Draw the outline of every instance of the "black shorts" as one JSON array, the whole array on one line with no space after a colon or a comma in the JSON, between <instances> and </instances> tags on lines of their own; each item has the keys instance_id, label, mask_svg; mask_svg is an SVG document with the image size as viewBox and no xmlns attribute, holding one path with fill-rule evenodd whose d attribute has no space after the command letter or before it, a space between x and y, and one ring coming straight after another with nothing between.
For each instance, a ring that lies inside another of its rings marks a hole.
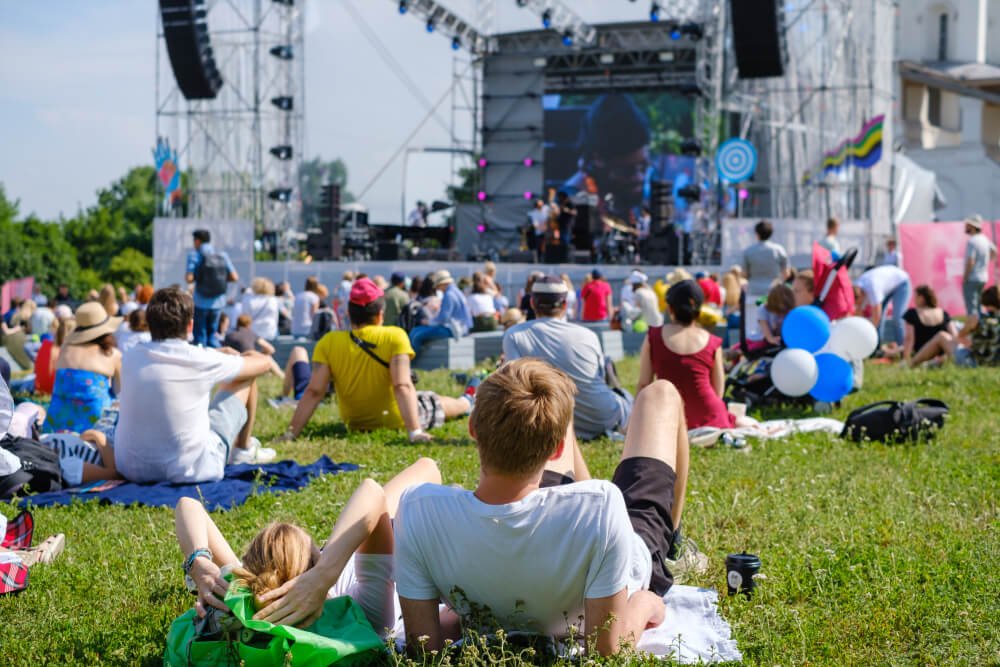
<instances>
[{"instance_id":1,"label":"black shorts","mask_svg":"<svg viewBox=\"0 0 1000 667\"><path fill-rule=\"evenodd\" d=\"M633 457L620 461L611 480L622 492L633 530L639 535L649 550L652 561L652 574L649 589L658 595L663 596L673 583L673 577L666 565L665 560L674 536L671 514L674 497L676 474L670 465L658 459L646 457ZM540 486L544 488L575 482L572 477L546 470L543 474Z\"/></svg>"}]
</instances>

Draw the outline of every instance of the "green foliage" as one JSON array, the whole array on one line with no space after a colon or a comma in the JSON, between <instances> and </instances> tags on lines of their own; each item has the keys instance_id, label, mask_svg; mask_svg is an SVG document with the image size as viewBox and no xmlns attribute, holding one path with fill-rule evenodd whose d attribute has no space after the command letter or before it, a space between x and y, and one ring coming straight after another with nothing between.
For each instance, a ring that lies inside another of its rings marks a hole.
<instances>
[{"instance_id":1,"label":"green foliage","mask_svg":"<svg viewBox=\"0 0 1000 667\"><path fill-rule=\"evenodd\" d=\"M80 270L73 247L64 239L60 226L56 223L45 223L32 216L23 221L17 221L18 212L18 201L7 201L3 187L0 183L0 282L32 275L48 294L54 294L59 284L64 282L72 287L78 284Z\"/></svg>"},{"instance_id":2,"label":"green foliage","mask_svg":"<svg viewBox=\"0 0 1000 667\"><path fill-rule=\"evenodd\" d=\"M692 451L684 520L685 531L709 557L709 571L684 583L720 590L719 612L729 623L747 664L874 665L997 664L1000 659L1000 589L995 570L1000 558L1000 417L995 408L1000 389L1000 369L905 370L892 366L868 365L863 390L846 398L831 416L842 420L854 407L885 398L940 397L952 405L952 417L932 442L903 446L851 442L822 434L802 434L783 440L753 443L749 452L720 447ZM5 632L0 651L3 665L161 665L168 623L194 604L182 583L181 560L170 508L103 506L91 501L69 507L35 509L36 540L57 532L67 533L66 552L51 566L33 566L27 592L0 600L0 617ZM474 488L479 475L478 460L463 418L435 430L435 442L413 447L399 432L348 433L338 418L335 403L323 403L298 440L277 446L279 456L309 463L321 455L365 465L359 471L318 478L298 493L253 496L244 506L212 515L238 555L266 522L287 520L299 524L319 543L326 539L342 505L365 476L383 483L421 455L437 460L445 482ZM726 596L724 556L743 549L761 556L765 576L752 599ZM279 379L263 381L254 434L265 442L283 432L293 411L271 409L263 399L279 393ZM495 660L518 666L531 663L529 655L501 644L501 656L478 645L469 654L436 656L437 664L488 665ZM594 477L609 479L621 453L622 444L603 439L583 444L583 454ZM420 388L455 396L463 389L444 371L421 373ZM627 388L634 389L639 365L633 357L617 366ZM653 665L649 658L633 656L571 664ZM10 519L18 509L8 504L0 509ZM419 665L399 658L391 664Z\"/></svg>"},{"instance_id":3,"label":"green foliage","mask_svg":"<svg viewBox=\"0 0 1000 667\"><path fill-rule=\"evenodd\" d=\"M309 160L305 160L301 163L299 171L299 182L302 205L303 222L306 229L319 226L318 216L322 195L322 186L329 184L339 185L341 189L341 203L346 204L354 201L354 195L347 189L348 171L345 163L339 158L327 162L318 157Z\"/></svg>"},{"instance_id":4,"label":"green foliage","mask_svg":"<svg viewBox=\"0 0 1000 667\"><path fill-rule=\"evenodd\" d=\"M111 260L109 270L109 278L113 284L128 286L139 284L147 284L152 282L153 261L151 257L133 248L127 248Z\"/></svg>"}]
</instances>

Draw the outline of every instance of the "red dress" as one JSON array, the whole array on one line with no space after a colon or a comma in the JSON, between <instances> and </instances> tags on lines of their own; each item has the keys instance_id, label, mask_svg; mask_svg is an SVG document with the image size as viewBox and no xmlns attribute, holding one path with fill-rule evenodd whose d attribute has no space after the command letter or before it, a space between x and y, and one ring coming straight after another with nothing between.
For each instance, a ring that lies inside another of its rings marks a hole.
<instances>
[{"instance_id":1,"label":"red dress","mask_svg":"<svg viewBox=\"0 0 1000 667\"><path fill-rule=\"evenodd\" d=\"M662 327L650 327L648 333L649 346L653 370L656 378L668 380L676 386L683 400L688 429L709 426L721 428L732 428L735 424L735 416L728 412L725 404L712 387L711 378L715 355L721 344L721 338L710 334L708 343L699 351L693 354L681 355L669 349L664 343L662 337Z\"/></svg>"},{"instance_id":2,"label":"red dress","mask_svg":"<svg viewBox=\"0 0 1000 667\"><path fill-rule=\"evenodd\" d=\"M36 393L51 394L53 390L54 384L55 370L52 358L52 349L54 345L53 341L49 340L44 340L35 359L35 372L36 376L34 385Z\"/></svg>"}]
</instances>

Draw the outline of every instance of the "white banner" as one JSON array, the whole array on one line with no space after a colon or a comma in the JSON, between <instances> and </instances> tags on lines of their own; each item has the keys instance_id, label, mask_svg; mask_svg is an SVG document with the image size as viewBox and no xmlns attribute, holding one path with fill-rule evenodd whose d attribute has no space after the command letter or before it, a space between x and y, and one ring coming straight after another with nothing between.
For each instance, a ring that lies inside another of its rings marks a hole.
<instances>
[{"instance_id":1,"label":"white banner","mask_svg":"<svg viewBox=\"0 0 1000 667\"><path fill-rule=\"evenodd\" d=\"M155 218L153 234L154 287L158 289L174 284L185 285L185 271L187 254L193 249L192 232L198 229L207 229L211 234L211 244L216 251L226 251L240 276L239 285L248 286L254 275L254 226L250 220L213 220L182 218ZM236 294L236 284L230 284L231 296Z\"/></svg>"}]
</instances>

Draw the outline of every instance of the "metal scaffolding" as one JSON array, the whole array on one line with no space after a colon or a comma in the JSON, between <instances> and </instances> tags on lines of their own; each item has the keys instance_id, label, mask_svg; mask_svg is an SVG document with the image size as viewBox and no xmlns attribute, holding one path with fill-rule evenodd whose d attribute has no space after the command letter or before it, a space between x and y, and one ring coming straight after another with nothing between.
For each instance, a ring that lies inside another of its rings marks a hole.
<instances>
[{"instance_id":1,"label":"metal scaffolding","mask_svg":"<svg viewBox=\"0 0 1000 667\"><path fill-rule=\"evenodd\" d=\"M156 101L156 129L158 137L166 137L177 150L180 166L191 173L189 185L189 217L207 219L250 219L262 230L288 230L300 221L300 197L297 185L298 168L305 151L304 4L261 0L209 0L206 4L207 21L213 54L225 83L214 100L185 100L179 90L169 63L161 21L157 18Z\"/></svg>"}]
</instances>

